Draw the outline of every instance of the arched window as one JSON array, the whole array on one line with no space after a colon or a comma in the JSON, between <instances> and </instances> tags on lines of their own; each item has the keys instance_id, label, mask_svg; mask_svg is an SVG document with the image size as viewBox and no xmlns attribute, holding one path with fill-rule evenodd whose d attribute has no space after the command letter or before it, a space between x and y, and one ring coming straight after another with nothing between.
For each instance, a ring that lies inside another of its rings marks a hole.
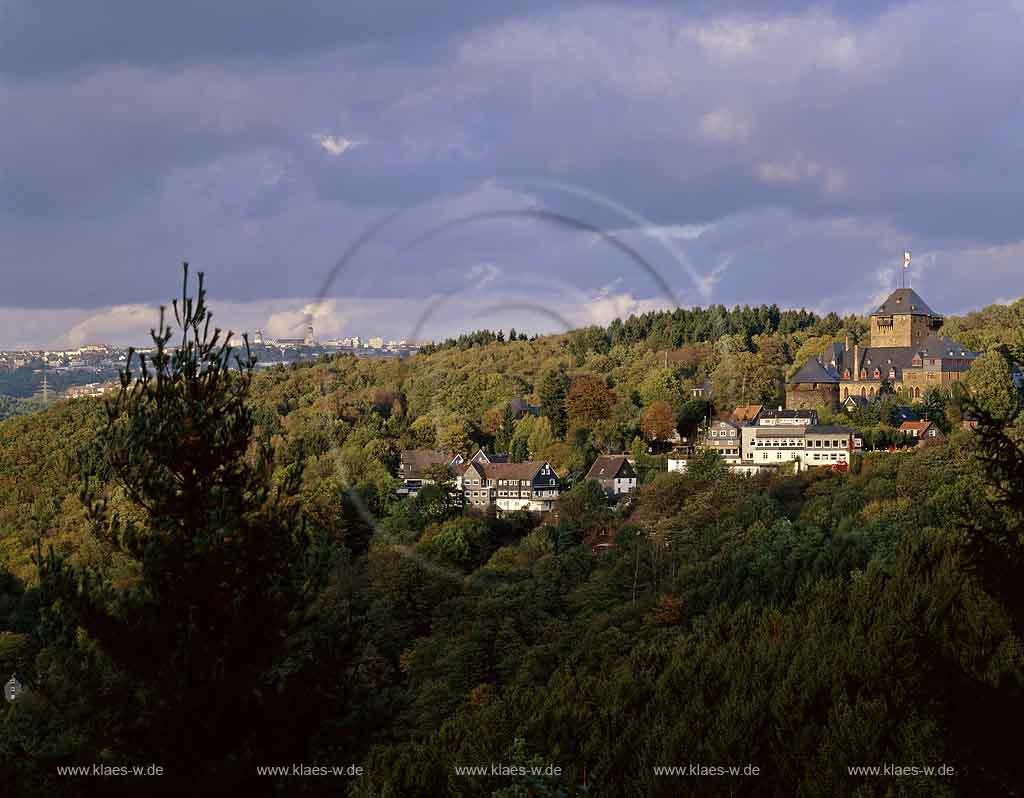
<instances>
[{"instance_id":1,"label":"arched window","mask_svg":"<svg viewBox=\"0 0 1024 798\"><path fill-rule=\"evenodd\" d=\"M861 393L862 398L867 398L867 388L862 386Z\"/></svg>"},{"instance_id":2,"label":"arched window","mask_svg":"<svg viewBox=\"0 0 1024 798\"><path fill-rule=\"evenodd\" d=\"M869 394L872 398L875 394L875 389L873 385L870 389L870 394Z\"/></svg>"},{"instance_id":3,"label":"arched window","mask_svg":"<svg viewBox=\"0 0 1024 798\"><path fill-rule=\"evenodd\" d=\"M849 398L849 389L848 387L844 387L844 400L848 398Z\"/></svg>"}]
</instances>

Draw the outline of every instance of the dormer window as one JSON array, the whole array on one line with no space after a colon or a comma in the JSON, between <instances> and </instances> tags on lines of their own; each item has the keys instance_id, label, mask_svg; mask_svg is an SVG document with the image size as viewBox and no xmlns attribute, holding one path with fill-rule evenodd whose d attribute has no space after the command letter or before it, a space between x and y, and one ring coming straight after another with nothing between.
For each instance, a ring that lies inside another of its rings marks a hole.
<instances>
[{"instance_id":1,"label":"dormer window","mask_svg":"<svg viewBox=\"0 0 1024 798\"><path fill-rule=\"evenodd\" d=\"M894 380L896 377L896 372L894 368L890 368L889 371L889 375L888 375L890 380Z\"/></svg>"},{"instance_id":2,"label":"dormer window","mask_svg":"<svg viewBox=\"0 0 1024 798\"><path fill-rule=\"evenodd\" d=\"M867 379L867 371L862 369L860 373L860 379L863 380Z\"/></svg>"},{"instance_id":3,"label":"dormer window","mask_svg":"<svg viewBox=\"0 0 1024 798\"><path fill-rule=\"evenodd\" d=\"M850 369L845 369L843 375L844 379L849 380L850 378Z\"/></svg>"},{"instance_id":4,"label":"dormer window","mask_svg":"<svg viewBox=\"0 0 1024 798\"><path fill-rule=\"evenodd\" d=\"M881 377L881 373L879 369L875 367L873 375L875 379L879 379Z\"/></svg>"}]
</instances>

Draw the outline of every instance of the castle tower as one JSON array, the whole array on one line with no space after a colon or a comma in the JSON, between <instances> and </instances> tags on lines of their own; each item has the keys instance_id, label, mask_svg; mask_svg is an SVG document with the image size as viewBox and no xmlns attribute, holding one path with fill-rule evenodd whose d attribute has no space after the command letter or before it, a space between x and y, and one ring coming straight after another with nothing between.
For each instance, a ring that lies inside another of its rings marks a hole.
<instances>
[{"instance_id":1,"label":"castle tower","mask_svg":"<svg viewBox=\"0 0 1024 798\"><path fill-rule=\"evenodd\" d=\"M824 407L835 411L839 406L839 397L840 379L836 373L822 364L817 358L812 358L786 383L786 408L804 410Z\"/></svg>"},{"instance_id":2,"label":"castle tower","mask_svg":"<svg viewBox=\"0 0 1024 798\"><path fill-rule=\"evenodd\" d=\"M933 312L924 301L913 289L901 288L893 292L878 309L870 316L870 344L871 348L886 347L916 347L933 332L942 326L943 320L941 316Z\"/></svg>"}]
</instances>

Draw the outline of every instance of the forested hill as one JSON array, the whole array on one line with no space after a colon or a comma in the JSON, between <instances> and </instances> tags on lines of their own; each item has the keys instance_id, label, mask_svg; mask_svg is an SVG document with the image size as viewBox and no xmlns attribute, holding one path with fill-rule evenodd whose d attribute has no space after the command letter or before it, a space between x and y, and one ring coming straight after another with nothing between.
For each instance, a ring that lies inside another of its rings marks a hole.
<instances>
[{"instance_id":1,"label":"forested hill","mask_svg":"<svg viewBox=\"0 0 1024 798\"><path fill-rule=\"evenodd\" d=\"M17 673L29 688L22 699L0 706L0 795L74 794L58 764L162 762L163 780L104 782L125 794L309 794L362 796L777 795L1019 795L1024 772L1010 729L1024 711L1024 491L1024 416L999 353L962 398L982 422L977 433L951 428L948 442L901 452L857 456L849 472L751 479L732 475L713 456L695 458L686 476L664 471L662 414L681 426L714 409L696 405L688 389L710 378L722 404L775 400L785 370L844 330L809 316L699 339L674 329L699 317L679 312L556 336L449 346L402 361L339 359L221 379L198 377L216 367L214 350L194 373L178 362L179 381L128 396L111 417L100 400L81 399L0 423L0 674ZM556 516L464 513L443 486L400 499L394 476L399 449L416 446L468 451L479 445L552 461L564 475L583 473L598 452L634 449L643 485L631 500L611 508L596 483L581 481L561 498ZM758 766L758 777L693 780L657 774L654 767L691 764ZM257 764L358 764L361 776L257 777ZM893 780L851 775L847 767L885 764L950 766L954 773ZM534 777L468 775L455 769L492 764L561 769ZM540 406L541 415L515 419L506 404L519 395ZM995 335L984 319L967 319L964 334ZM1018 346L1013 327L997 343Z\"/></svg>"},{"instance_id":2,"label":"forested hill","mask_svg":"<svg viewBox=\"0 0 1024 798\"><path fill-rule=\"evenodd\" d=\"M42 403L33 400L0 394L0 421L13 416L24 415L34 412L42 407Z\"/></svg>"}]
</instances>

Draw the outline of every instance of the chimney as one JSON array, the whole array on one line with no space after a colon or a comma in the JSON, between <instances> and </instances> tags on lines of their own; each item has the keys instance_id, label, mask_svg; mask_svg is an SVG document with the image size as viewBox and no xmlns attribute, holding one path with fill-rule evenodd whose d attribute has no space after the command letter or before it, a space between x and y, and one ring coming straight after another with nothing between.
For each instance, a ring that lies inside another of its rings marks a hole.
<instances>
[{"instance_id":1,"label":"chimney","mask_svg":"<svg viewBox=\"0 0 1024 798\"><path fill-rule=\"evenodd\" d=\"M859 359L859 344L855 344L854 349L853 368L852 377L855 381L859 379L860 366Z\"/></svg>"}]
</instances>

